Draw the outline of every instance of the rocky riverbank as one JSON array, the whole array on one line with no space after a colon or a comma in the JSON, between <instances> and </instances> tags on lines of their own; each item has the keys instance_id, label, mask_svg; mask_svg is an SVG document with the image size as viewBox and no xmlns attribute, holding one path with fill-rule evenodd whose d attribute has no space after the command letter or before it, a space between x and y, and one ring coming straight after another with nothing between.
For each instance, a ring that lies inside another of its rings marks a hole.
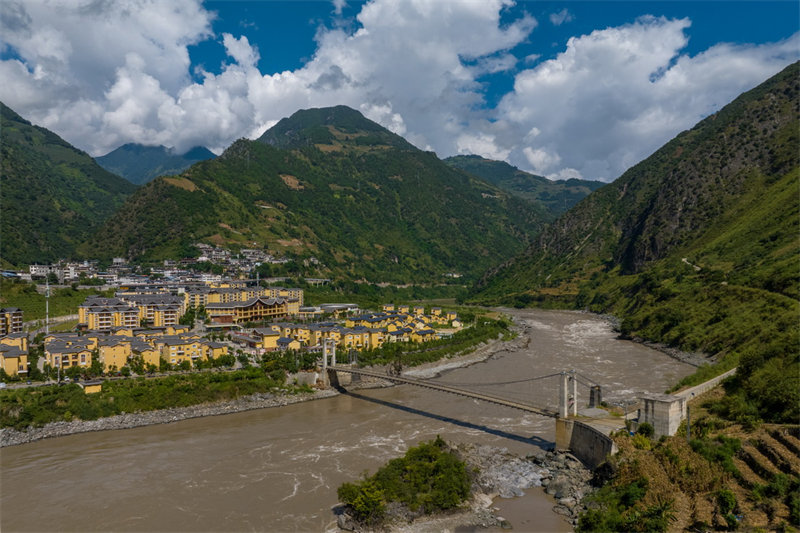
<instances>
[{"instance_id":1,"label":"rocky riverbank","mask_svg":"<svg viewBox=\"0 0 800 533\"><path fill-rule=\"evenodd\" d=\"M129 413L88 421L53 422L38 428L30 428L25 431L20 431L10 428L0 429L0 447L18 445L48 438L65 436L78 433L132 428L151 425L168 423L198 417L222 415L256 409L283 406L300 402L330 397L339 394L334 389L327 389L310 393L288 394L278 394L260 393L225 402L134 413Z\"/></svg>"},{"instance_id":2,"label":"rocky riverbank","mask_svg":"<svg viewBox=\"0 0 800 533\"><path fill-rule=\"evenodd\" d=\"M514 525L498 514L498 510L494 505L494 499L498 497L507 498L518 497L535 487L544 487L546 493L554 498L553 511L562 516L570 525L577 525L579 514L586 508L581 501L594 490L590 484L593 473L569 453L542 452L524 457L517 456L506 449L492 446L463 443L455 446L455 450L470 470L477 473L473 481L471 498L460 510L428 516L411 515L407 510L389 506L387 525L380 528L395 533L431 533L472 527L513 529ZM337 516L340 529L360 532L373 531L354 522L340 506L334 509Z\"/></svg>"}]
</instances>

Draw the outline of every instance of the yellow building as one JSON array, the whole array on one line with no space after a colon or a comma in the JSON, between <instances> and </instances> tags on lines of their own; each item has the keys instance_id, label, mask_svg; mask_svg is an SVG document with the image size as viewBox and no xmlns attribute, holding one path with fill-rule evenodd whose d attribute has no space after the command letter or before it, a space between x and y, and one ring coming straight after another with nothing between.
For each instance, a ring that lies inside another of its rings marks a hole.
<instances>
[{"instance_id":1,"label":"yellow building","mask_svg":"<svg viewBox=\"0 0 800 533\"><path fill-rule=\"evenodd\" d=\"M132 340L130 344L132 356L138 356L142 358L143 363L146 367L149 365L159 366L161 351L150 343L149 343L137 338Z\"/></svg>"},{"instance_id":2,"label":"yellow building","mask_svg":"<svg viewBox=\"0 0 800 533\"><path fill-rule=\"evenodd\" d=\"M208 341L202 341L201 345L203 353L203 358L211 360L216 359L221 356L228 354L228 347L226 344Z\"/></svg>"},{"instance_id":3,"label":"yellow building","mask_svg":"<svg viewBox=\"0 0 800 533\"><path fill-rule=\"evenodd\" d=\"M108 331L118 327L130 327L134 328L140 326L139 310L118 298L88 297L78 309L79 321L78 325L80 329L96 331Z\"/></svg>"},{"instance_id":4,"label":"yellow building","mask_svg":"<svg viewBox=\"0 0 800 533\"><path fill-rule=\"evenodd\" d=\"M379 348L385 342L385 338L387 331L385 328L373 328L369 330L369 349Z\"/></svg>"},{"instance_id":5,"label":"yellow building","mask_svg":"<svg viewBox=\"0 0 800 533\"><path fill-rule=\"evenodd\" d=\"M222 325L227 324L236 324L244 322L253 322L287 317L290 313L289 301L282 298L269 298L259 297L245 302L209 303L206 307L206 312L212 324Z\"/></svg>"},{"instance_id":6,"label":"yellow building","mask_svg":"<svg viewBox=\"0 0 800 533\"><path fill-rule=\"evenodd\" d=\"M110 337L100 339L98 348L99 354L99 359L103 366L103 372L109 372L118 371L123 367L128 365L128 360L132 353L131 346L131 338L124 337L108 336Z\"/></svg>"},{"instance_id":7,"label":"yellow building","mask_svg":"<svg viewBox=\"0 0 800 533\"><path fill-rule=\"evenodd\" d=\"M103 381L99 380L94 380L92 381L86 381L78 384L83 390L85 394L91 394L98 393L102 391L102 385Z\"/></svg>"},{"instance_id":8,"label":"yellow building","mask_svg":"<svg viewBox=\"0 0 800 533\"><path fill-rule=\"evenodd\" d=\"M197 360L205 360L206 355L201 342L197 339L173 336L167 336L156 340L155 342L161 353L161 355L168 363L176 365L188 360L193 366Z\"/></svg>"},{"instance_id":9,"label":"yellow building","mask_svg":"<svg viewBox=\"0 0 800 533\"><path fill-rule=\"evenodd\" d=\"M0 338L0 345L4 345L13 346L21 350L26 351L28 350L28 335L24 333L14 333L1 337Z\"/></svg>"},{"instance_id":10,"label":"yellow building","mask_svg":"<svg viewBox=\"0 0 800 533\"><path fill-rule=\"evenodd\" d=\"M383 304L382 309L385 313L393 312L395 309L395 308L394 304Z\"/></svg>"},{"instance_id":11,"label":"yellow building","mask_svg":"<svg viewBox=\"0 0 800 533\"><path fill-rule=\"evenodd\" d=\"M23 331L23 313L20 309L11 307L10 307L0 309L0 336L8 335L15 333L19 333Z\"/></svg>"},{"instance_id":12,"label":"yellow building","mask_svg":"<svg viewBox=\"0 0 800 533\"><path fill-rule=\"evenodd\" d=\"M87 367L91 366L91 360L92 350L89 346L89 342L83 342L67 343L59 341L55 341L45 344L45 361L53 368L58 368L65 369L77 366L80 367Z\"/></svg>"},{"instance_id":13,"label":"yellow building","mask_svg":"<svg viewBox=\"0 0 800 533\"><path fill-rule=\"evenodd\" d=\"M185 312L185 301L183 297L169 294L127 294L122 299L139 310L139 322L148 324L154 327L160 327L173 326L177 325L180 318Z\"/></svg>"},{"instance_id":14,"label":"yellow building","mask_svg":"<svg viewBox=\"0 0 800 533\"><path fill-rule=\"evenodd\" d=\"M295 339L290 338L286 337L280 337L277 341L277 346L279 350L298 350L301 346L300 342Z\"/></svg>"},{"instance_id":15,"label":"yellow building","mask_svg":"<svg viewBox=\"0 0 800 533\"><path fill-rule=\"evenodd\" d=\"M436 332L432 329L418 329L409 333L409 337L412 342L424 342L431 341L436 339Z\"/></svg>"},{"instance_id":16,"label":"yellow building","mask_svg":"<svg viewBox=\"0 0 800 533\"><path fill-rule=\"evenodd\" d=\"M27 334L16 333L5 337L0 338L0 367L10 376L27 375L28 371L28 351Z\"/></svg>"},{"instance_id":17,"label":"yellow building","mask_svg":"<svg viewBox=\"0 0 800 533\"><path fill-rule=\"evenodd\" d=\"M275 351L278 347L277 342L280 337L281 339L281 333L277 332L270 328L258 328L253 331L253 336L260 339L260 343L259 347L266 351Z\"/></svg>"}]
</instances>

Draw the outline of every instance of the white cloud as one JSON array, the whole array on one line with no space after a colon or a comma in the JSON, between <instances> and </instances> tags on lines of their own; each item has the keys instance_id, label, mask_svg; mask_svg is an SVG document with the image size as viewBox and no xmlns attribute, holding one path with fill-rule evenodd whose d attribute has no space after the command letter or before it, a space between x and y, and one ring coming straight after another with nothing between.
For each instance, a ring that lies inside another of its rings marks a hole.
<instances>
[{"instance_id":1,"label":"white cloud","mask_svg":"<svg viewBox=\"0 0 800 533\"><path fill-rule=\"evenodd\" d=\"M110 2L87 0L3 1L2 6L1 47L15 52L0 62L0 99L26 118L51 129L96 156L127 142L171 145L181 150L201 143L218 153L239 137L257 137L278 120L302 108L345 104L357 109L423 149L435 150L441 157L469 152L506 161L547 176L613 179L670 138L798 58L798 39L758 46L717 45L694 57L684 54L691 22L646 16L630 24L573 37L556 57L545 62L535 53L519 59L510 52L529 39L538 22L527 14L508 24L499 17L510 0L374 0L364 4L355 22L318 30L316 52L304 66L293 71L266 73L258 71L259 51L247 35L211 34L212 15L196 0L130 0ZM207 40L218 43L228 56L219 73L199 71L200 80L194 81L187 46ZM493 110L485 106L481 76L518 69L513 88ZM333 11L339 18L345 1L333 0ZM563 24L572 15L566 10L556 14Z\"/></svg>"},{"instance_id":2,"label":"white cloud","mask_svg":"<svg viewBox=\"0 0 800 533\"><path fill-rule=\"evenodd\" d=\"M342 11L347 5L347 4L346 0L332 0L332 1L334 8L334 13L337 15L341 15Z\"/></svg>"},{"instance_id":3,"label":"white cloud","mask_svg":"<svg viewBox=\"0 0 800 533\"><path fill-rule=\"evenodd\" d=\"M571 22L574 18L567 8L563 8L560 12L550 14L549 19L552 24L556 26L559 26L565 23Z\"/></svg>"},{"instance_id":4,"label":"white cloud","mask_svg":"<svg viewBox=\"0 0 800 533\"><path fill-rule=\"evenodd\" d=\"M534 138L529 135L510 151L509 162L550 176L580 175L585 178L609 181L651 153L675 135L726 104L739 94L763 81L797 58L798 35L785 42L755 46L718 45L694 57L680 54L688 39L689 20L643 17L634 23L569 39L566 50L553 59L521 72L516 77L513 92L506 95L498 106L498 118L523 133L535 128L541 133Z\"/></svg>"}]
</instances>

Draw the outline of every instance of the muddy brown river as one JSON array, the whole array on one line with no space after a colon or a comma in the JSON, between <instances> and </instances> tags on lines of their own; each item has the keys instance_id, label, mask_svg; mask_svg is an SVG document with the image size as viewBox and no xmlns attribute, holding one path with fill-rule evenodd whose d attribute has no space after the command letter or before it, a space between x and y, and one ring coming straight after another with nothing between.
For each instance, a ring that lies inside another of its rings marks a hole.
<instances>
[{"instance_id":1,"label":"muddy brown river","mask_svg":"<svg viewBox=\"0 0 800 533\"><path fill-rule=\"evenodd\" d=\"M523 454L553 445L554 420L525 412L406 385L382 389L371 389L300 404L132 429L79 434L0 449L2 467L0 525L3 532L20 531L335 531L337 526L330 508L337 503L336 489L342 482L356 480L363 471L371 473L388 460L402 454L410 446L439 435L450 441L492 444ZM572 369L603 388L604 398L612 402L636 397L639 391L661 392L694 369L650 348L617 339L608 324L598 317L578 313L536 310L509 310L532 338L525 350L501 353L485 362L447 372L437 380L555 408L557 379L530 379ZM538 488L530 489L525 497L495 502L517 531L570 531L570 526L550 510L554 502Z\"/></svg>"}]
</instances>

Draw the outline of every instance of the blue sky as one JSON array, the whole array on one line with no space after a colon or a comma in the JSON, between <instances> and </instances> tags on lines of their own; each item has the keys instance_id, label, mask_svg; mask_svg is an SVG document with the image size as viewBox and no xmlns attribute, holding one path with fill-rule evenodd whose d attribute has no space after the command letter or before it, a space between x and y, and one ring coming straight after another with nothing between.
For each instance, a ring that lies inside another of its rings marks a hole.
<instances>
[{"instance_id":1,"label":"blue sky","mask_svg":"<svg viewBox=\"0 0 800 533\"><path fill-rule=\"evenodd\" d=\"M573 177L610 181L683 130L799 58L800 3L793 1L632 2L614 1L548 2L493 0L251 1L129 0L101 3L84 0L4 0L0 7L0 99L29 120L49 128L92 155L102 155L124 143L163 144L183 151L199 143L219 152L239 137L255 138L281 118L301 108L346 104L441 157L467 152L503 160L554 179Z\"/></svg>"}]
</instances>

